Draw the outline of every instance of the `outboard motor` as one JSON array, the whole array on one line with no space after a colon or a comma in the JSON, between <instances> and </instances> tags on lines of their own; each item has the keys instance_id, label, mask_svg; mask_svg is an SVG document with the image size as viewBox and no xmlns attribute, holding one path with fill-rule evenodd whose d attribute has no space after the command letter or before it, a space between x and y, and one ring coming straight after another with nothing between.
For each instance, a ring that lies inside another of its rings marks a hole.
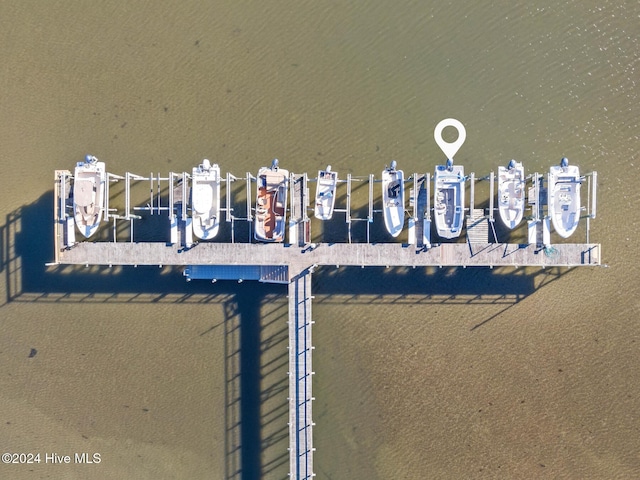
<instances>
[{"instance_id":1,"label":"outboard motor","mask_svg":"<svg viewBox=\"0 0 640 480\"><path fill-rule=\"evenodd\" d=\"M446 166L446 168L448 171L452 171L453 169L453 160L451 159L447 159Z\"/></svg>"},{"instance_id":2,"label":"outboard motor","mask_svg":"<svg viewBox=\"0 0 640 480\"><path fill-rule=\"evenodd\" d=\"M85 157L85 163L89 164L93 163L97 161L97 159L95 156L88 154Z\"/></svg>"},{"instance_id":3,"label":"outboard motor","mask_svg":"<svg viewBox=\"0 0 640 480\"><path fill-rule=\"evenodd\" d=\"M208 159L204 159L202 164L203 168L203 169L208 171L211 167L210 161Z\"/></svg>"},{"instance_id":4,"label":"outboard motor","mask_svg":"<svg viewBox=\"0 0 640 480\"><path fill-rule=\"evenodd\" d=\"M275 159L273 159L271 168L272 170L276 170L278 169L279 161L276 157Z\"/></svg>"},{"instance_id":5,"label":"outboard motor","mask_svg":"<svg viewBox=\"0 0 640 480\"><path fill-rule=\"evenodd\" d=\"M395 169L396 171L397 166L397 162L394 160L391 161L390 170L394 171Z\"/></svg>"},{"instance_id":6,"label":"outboard motor","mask_svg":"<svg viewBox=\"0 0 640 480\"><path fill-rule=\"evenodd\" d=\"M509 163L508 165L508 169L511 170L515 168L516 166L516 162L513 158Z\"/></svg>"},{"instance_id":7,"label":"outboard motor","mask_svg":"<svg viewBox=\"0 0 640 480\"><path fill-rule=\"evenodd\" d=\"M569 166L569 162L567 158L566 157L562 157L560 165L563 168L567 168Z\"/></svg>"}]
</instances>

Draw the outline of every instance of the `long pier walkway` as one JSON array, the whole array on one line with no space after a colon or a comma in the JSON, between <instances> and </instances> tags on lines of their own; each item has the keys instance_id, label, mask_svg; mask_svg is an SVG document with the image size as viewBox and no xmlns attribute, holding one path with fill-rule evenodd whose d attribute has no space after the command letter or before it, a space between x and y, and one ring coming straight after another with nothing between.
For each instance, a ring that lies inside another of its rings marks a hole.
<instances>
[{"instance_id":1,"label":"long pier walkway","mask_svg":"<svg viewBox=\"0 0 640 480\"><path fill-rule=\"evenodd\" d=\"M312 392L312 347L311 282L311 271L305 271L291 280L288 287L289 303L289 373L289 403L290 477L295 479L302 480L313 477L313 449Z\"/></svg>"}]
</instances>

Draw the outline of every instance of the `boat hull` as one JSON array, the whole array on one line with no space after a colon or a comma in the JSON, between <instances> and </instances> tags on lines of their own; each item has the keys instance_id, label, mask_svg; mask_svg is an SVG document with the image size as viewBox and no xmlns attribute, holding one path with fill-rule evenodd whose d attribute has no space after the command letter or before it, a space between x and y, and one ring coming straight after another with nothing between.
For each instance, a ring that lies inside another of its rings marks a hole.
<instances>
[{"instance_id":1,"label":"boat hull","mask_svg":"<svg viewBox=\"0 0 640 480\"><path fill-rule=\"evenodd\" d=\"M193 168L192 173L191 203L192 211L192 230L194 235L201 240L212 240L218 233L220 225L220 170L218 164L208 165L204 164Z\"/></svg>"},{"instance_id":2,"label":"boat hull","mask_svg":"<svg viewBox=\"0 0 640 480\"><path fill-rule=\"evenodd\" d=\"M74 172L73 201L74 219L76 227L85 238L91 237L97 230L102 219L104 209L106 178L106 171L104 162L95 161L91 162L77 162Z\"/></svg>"},{"instance_id":3,"label":"boat hull","mask_svg":"<svg viewBox=\"0 0 640 480\"><path fill-rule=\"evenodd\" d=\"M404 225L404 174L402 170L397 170L385 169L382 173L382 187L383 209L383 215L386 229L394 238L398 236L402 230Z\"/></svg>"},{"instance_id":4,"label":"boat hull","mask_svg":"<svg viewBox=\"0 0 640 480\"><path fill-rule=\"evenodd\" d=\"M337 183L337 173L329 170L322 170L318 172L318 176L315 199L314 216L321 220L328 220L332 218L332 216L335 204L335 195Z\"/></svg>"},{"instance_id":5,"label":"boat hull","mask_svg":"<svg viewBox=\"0 0 640 480\"><path fill-rule=\"evenodd\" d=\"M525 202L525 183L524 168L522 163L515 163L515 167L509 168L502 166L498 167L498 208L500 217L504 225L510 229L514 229L522 220L524 212Z\"/></svg>"},{"instance_id":6,"label":"boat hull","mask_svg":"<svg viewBox=\"0 0 640 480\"><path fill-rule=\"evenodd\" d=\"M579 222L580 204L580 178L579 167L574 165L570 165L565 167L557 166L551 166L548 179L548 211L555 231L563 238L567 238L574 233L577 228Z\"/></svg>"},{"instance_id":7,"label":"boat hull","mask_svg":"<svg viewBox=\"0 0 640 480\"><path fill-rule=\"evenodd\" d=\"M280 168L275 169L264 167L258 171L257 180L258 184L256 202L256 211L254 225L254 237L257 241L266 242L283 242L285 237L286 208L288 185L288 171Z\"/></svg>"},{"instance_id":8,"label":"boat hull","mask_svg":"<svg viewBox=\"0 0 640 480\"><path fill-rule=\"evenodd\" d=\"M449 169L445 166L441 165L436 167L434 177L434 220L437 233L441 238L450 239L459 237L461 233L464 219L465 197L465 189L464 166L454 165Z\"/></svg>"}]
</instances>

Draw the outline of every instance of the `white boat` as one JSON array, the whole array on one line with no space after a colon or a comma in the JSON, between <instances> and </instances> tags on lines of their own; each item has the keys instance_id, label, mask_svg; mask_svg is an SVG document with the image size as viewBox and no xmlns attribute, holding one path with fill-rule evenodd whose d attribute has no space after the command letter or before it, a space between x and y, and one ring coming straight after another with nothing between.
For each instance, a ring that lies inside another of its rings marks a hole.
<instances>
[{"instance_id":1,"label":"white boat","mask_svg":"<svg viewBox=\"0 0 640 480\"><path fill-rule=\"evenodd\" d=\"M436 165L434 177L434 219L437 233L440 237L448 239L456 238L461 234L464 217L465 191L465 179L463 166L454 165L452 160L447 160L447 165Z\"/></svg>"},{"instance_id":2,"label":"white boat","mask_svg":"<svg viewBox=\"0 0 640 480\"><path fill-rule=\"evenodd\" d=\"M387 230L393 237L397 237L403 229L404 223L404 174L402 170L397 170L397 163L395 160L391 162L391 166L382 170L382 186L383 214L385 225Z\"/></svg>"},{"instance_id":3,"label":"white boat","mask_svg":"<svg viewBox=\"0 0 640 480\"><path fill-rule=\"evenodd\" d=\"M87 155L84 161L77 163L74 172L73 199L74 219L79 231L87 238L94 234L98 228L103 215L105 198L106 171L104 162L100 162L95 156Z\"/></svg>"},{"instance_id":4,"label":"white boat","mask_svg":"<svg viewBox=\"0 0 640 480\"><path fill-rule=\"evenodd\" d=\"M212 165L208 159L204 159L200 165L192 169L191 194L192 224L193 234L197 237L203 240L209 240L214 238L218 234L220 223L220 167L216 164Z\"/></svg>"},{"instance_id":5,"label":"white boat","mask_svg":"<svg viewBox=\"0 0 640 480\"><path fill-rule=\"evenodd\" d=\"M257 187L256 212L254 226L254 239L267 242L284 242L285 232L286 210L289 171L279 168L277 159L274 159L271 168L265 167L260 168L257 177Z\"/></svg>"},{"instance_id":6,"label":"white boat","mask_svg":"<svg viewBox=\"0 0 640 480\"><path fill-rule=\"evenodd\" d=\"M567 158L563 157L559 166L554 166L550 167L548 182L548 211L552 221L554 229L561 237L566 238L570 236L576 229L579 223L580 203L580 192L581 180L578 166L570 165Z\"/></svg>"},{"instance_id":7,"label":"white boat","mask_svg":"<svg viewBox=\"0 0 640 480\"><path fill-rule=\"evenodd\" d=\"M525 204L525 183L524 168L521 162L517 162L512 159L509 163L507 167L501 166L498 167L498 200L499 214L502 221L508 228L513 229L520 223L523 217Z\"/></svg>"},{"instance_id":8,"label":"white boat","mask_svg":"<svg viewBox=\"0 0 640 480\"><path fill-rule=\"evenodd\" d=\"M316 189L314 214L316 218L323 220L327 220L331 219L334 209L336 188L338 179L337 172L333 172L330 165L328 165L325 170L319 170L318 175Z\"/></svg>"}]
</instances>

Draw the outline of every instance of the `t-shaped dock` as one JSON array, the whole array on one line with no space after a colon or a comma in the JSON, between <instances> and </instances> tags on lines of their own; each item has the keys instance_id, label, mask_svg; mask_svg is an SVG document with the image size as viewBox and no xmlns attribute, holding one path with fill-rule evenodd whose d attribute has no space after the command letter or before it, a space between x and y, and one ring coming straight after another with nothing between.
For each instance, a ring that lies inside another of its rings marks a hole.
<instances>
[{"instance_id":1,"label":"t-shaped dock","mask_svg":"<svg viewBox=\"0 0 640 480\"><path fill-rule=\"evenodd\" d=\"M225 213L232 230L232 242L208 242L194 243L188 230L188 174L170 174L168 178L155 177L145 178L127 173L124 177L111 176L110 181L125 180L125 213L120 214L109 208L108 188L104 206L105 218L114 221L114 238L108 242L75 241L73 218L68 212L72 207L72 177L70 171L60 170L55 173L54 232L55 248L53 265L159 265L184 266L186 279L217 279L254 280L287 284L289 304L289 396L290 478L299 480L313 478L312 363L312 307L311 279L314 269L319 266L391 267L398 266L418 268L427 267L553 267L596 266L601 264L601 245L593 243L564 243L545 246L537 241L528 244L496 243L489 242L487 225L493 222L493 198L488 214L473 207L473 175L471 203L467 220L467 243L432 243L428 232L422 230L431 224L427 220L430 215L428 184L428 175L414 174L412 195L414 211L408 226L419 224L418 234L409 232L410 243L370 243L368 225L366 243L351 243L350 221L357 220L373 222L373 175L369 175L369 214L366 220L351 217L350 196L351 175L347 181L347 202L346 217L349 228L349 243L310 243L310 220L307 216L308 196L306 175L291 175L290 191L289 243L235 243L233 221L238 220L252 221L251 190L252 177L247 173L247 218L239 219L232 215L231 195L227 193ZM128 241L116 241L116 221L133 222L140 217L130 212L130 185L132 181L151 181L151 198L146 207L138 208L153 213L168 212L171 235L167 242L133 241L133 233ZM534 177L534 227L538 229L532 238L541 238L545 228L538 177ZM169 204L162 207L160 195L162 181L169 181ZM238 179L227 173L226 184ZM595 212L595 189L592 206ZM159 194L154 198L154 185Z\"/></svg>"}]
</instances>

